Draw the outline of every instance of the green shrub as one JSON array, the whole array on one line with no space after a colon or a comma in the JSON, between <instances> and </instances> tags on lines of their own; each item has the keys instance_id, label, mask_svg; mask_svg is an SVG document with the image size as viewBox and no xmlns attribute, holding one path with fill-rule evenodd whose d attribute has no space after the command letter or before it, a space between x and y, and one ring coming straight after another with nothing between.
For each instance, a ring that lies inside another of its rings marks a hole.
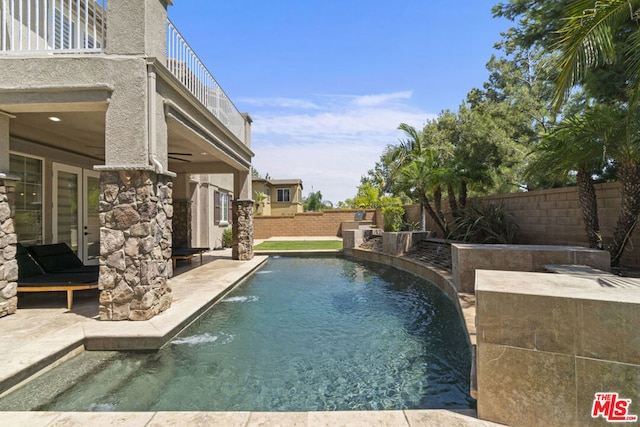
<instances>
[{"instance_id":1,"label":"green shrub","mask_svg":"<svg viewBox=\"0 0 640 427\"><path fill-rule=\"evenodd\" d=\"M233 244L232 228L227 228L223 231L222 244L223 248L231 248Z\"/></svg>"},{"instance_id":2,"label":"green shrub","mask_svg":"<svg viewBox=\"0 0 640 427\"><path fill-rule=\"evenodd\" d=\"M384 227L384 232L396 232L401 231L404 223L403 218L405 211L403 207L399 206L388 206L382 208L383 221Z\"/></svg>"},{"instance_id":3,"label":"green shrub","mask_svg":"<svg viewBox=\"0 0 640 427\"><path fill-rule=\"evenodd\" d=\"M401 231L420 231L421 227L420 223L412 221L403 221L402 224Z\"/></svg>"},{"instance_id":4,"label":"green shrub","mask_svg":"<svg viewBox=\"0 0 640 427\"><path fill-rule=\"evenodd\" d=\"M519 227L512 216L506 213L502 204L496 205L492 203L484 204L475 203L463 209L459 210L455 220L455 226L454 239L472 243L484 243L488 244L493 243L505 244L514 242L516 236L519 231Z\"/></svg>"}]
</instances>

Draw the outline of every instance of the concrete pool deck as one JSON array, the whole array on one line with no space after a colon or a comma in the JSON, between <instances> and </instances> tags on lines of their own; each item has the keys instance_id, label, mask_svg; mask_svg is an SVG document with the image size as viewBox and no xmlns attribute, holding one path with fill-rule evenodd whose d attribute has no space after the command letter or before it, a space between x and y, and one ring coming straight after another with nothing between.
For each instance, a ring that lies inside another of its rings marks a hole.
<instances>
[{"instance_id":1,"label":"concrete pool deck","mask_svg":"<svg viewBox=\"0 0 640 427\"><path fill-rule=\"evenodd\" d=\"M230 249L205 253L202 265L197 259L190 264L178 263L175 276L170 281L174 301L170 309L148 321L132 322L107 322L98 320L97 292L78 293L72 310L65 309L65 294L46 293L21 296L17 313L0 319L0 391L7 391L48 367L54 366L84 350L157 349L188 325L227 293L237 283L252 273L267 260L267 256L257 255L250 261L232 261ZM401 411L352 411L280 413L237 412L152 412L136 413L114 412L1 412L2 425L23 426L125 425L130 426L196 425L254 426L261 425L332 426L342 425L357 426L490 426L495 424L473 418L474 413L439 410L405 410Z\"/></svg>"}]
</instances>

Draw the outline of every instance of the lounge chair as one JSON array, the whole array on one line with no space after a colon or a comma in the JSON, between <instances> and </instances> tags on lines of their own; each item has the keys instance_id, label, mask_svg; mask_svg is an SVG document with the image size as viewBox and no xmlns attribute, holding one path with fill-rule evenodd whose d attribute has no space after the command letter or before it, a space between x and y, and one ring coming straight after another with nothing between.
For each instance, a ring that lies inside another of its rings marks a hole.
<instances>
[{"instance_id":1,"label":"lounge chair","mask_svg":"<svg viewBox=\"0 0 640 427\"><path fill-rule=\"evenodd\" d=\"M200 261L202 264L202 254L210 250L209 248L202 247L198 248L172 248L172 260L173 268L175 271L177 260L187 260L190 265L194 255L200 255Z\"/></svg>"},{"instance_id":2,"label":"lounge chair","mask_svg":"<svg viewBox=\"0 0 640 427\"><path fill-rule=\"evenodd\" d=\"M46 273L96 273L100 270L98 265L85 266L83 263L73 251L66 243L56 243L52 244L34 245L27 247L27 249L34 259L42 268Z\"/></svg>"},{"instance_id":3,"label":"lounge chair","mask_svg":"<svg viewBox=\"0 0 640 427\"><path fill-rule=\"evenodd\" d=\"M61 272L55 273L47 273L35 259L27 248L18 243L16 257L18 264L19 273L17 292L34 292L67 291L67 308L71 310L73 302L73 292L79 290L98 289L98 270L90 271Z\"/></svg>"}]
</instances>

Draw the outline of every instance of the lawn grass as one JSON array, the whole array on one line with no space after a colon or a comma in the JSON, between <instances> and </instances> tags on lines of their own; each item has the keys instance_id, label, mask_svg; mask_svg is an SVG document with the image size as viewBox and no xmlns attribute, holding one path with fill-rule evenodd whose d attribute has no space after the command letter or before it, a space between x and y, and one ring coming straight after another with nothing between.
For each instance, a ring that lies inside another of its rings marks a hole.
<instances>
[{"instance_id":1,"label":"lawn grass","mask_svg":"<svg viewBox=\"0 0 640 427\"><path fill-rule=\"evenodd\" d=\"M317 241L315 240L303 240L299 241L266 241L259 244L254 247L254 250L331 250L337 250L342 249L342 241L322 240Z\"/></svg>"}]
</instances>

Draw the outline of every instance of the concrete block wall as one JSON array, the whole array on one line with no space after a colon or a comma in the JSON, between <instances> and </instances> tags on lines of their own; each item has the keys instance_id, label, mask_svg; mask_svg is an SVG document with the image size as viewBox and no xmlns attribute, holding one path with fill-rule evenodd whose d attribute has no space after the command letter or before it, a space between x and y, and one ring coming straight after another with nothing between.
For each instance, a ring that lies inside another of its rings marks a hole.
<instances>
[{"instance_id":1,"label":"concrete block wall","mask_svg":"<svg viewBox=\"0 0 640 427\"><path fill-rule=\"evenodd\" d=\"M271 237L286 236L342 236L342 230L341 226L343 222L353 222L355 213L359 210L330 210L319 212L307 212L289 216L254 216L254 239L267 239ZM365 222L376 221L376 209L366 210Z\"/></svg>"},{"instance_id":2,"label":"concrete block wall","mask_svg":"<svg viewBox=\"0 0 640 427\"><path fill-rule=\"evenodd\" d=\"M520 231L515 243L530 245L549 245L588 246L587 238L576 187L561 188L481 197L476 200L504 205L505 211L513 215ZM606 247L611 241L618 218L620 207L620 183L604 183L595 185L598 202L598 211L601 231ZM621 260L621 265L627 267L640 268L640 232L637 227L631 237L631 242ZM411 221L419 222L419 207L406 208L407 215ZM427 214L427 230L438 230L435 226Z\"/></svg>"}]
</instances>

